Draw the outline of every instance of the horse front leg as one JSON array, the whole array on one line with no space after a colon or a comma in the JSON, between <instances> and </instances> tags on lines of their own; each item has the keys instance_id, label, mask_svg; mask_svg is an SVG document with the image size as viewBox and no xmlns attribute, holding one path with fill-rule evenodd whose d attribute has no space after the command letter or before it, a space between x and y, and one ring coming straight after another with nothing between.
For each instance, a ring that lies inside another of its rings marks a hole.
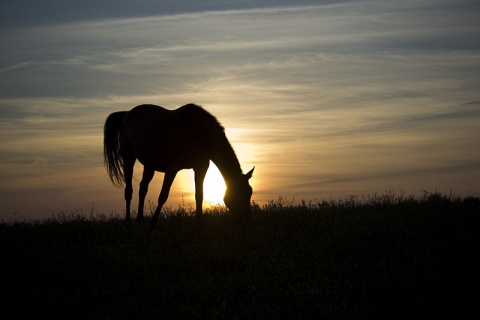
<instances>
[{"instance_id":1,"label":"horse front leg","mask_svg":"<svg viewBox=\"0 0 480 320\"><path fill-rule=\"evenodd\" d=\"M175 178L178 171L176 170L169 170L167 169L165 173L161 191L158 200L158 204L154 214L151 221L151 227L153 228L156 224L158 221L161 210L163 206L166 202L167 201L171 186Z\"/></svg>"},{"instance_id":2,"label":"horse front leg","mask_svg":"<svg viewBox=\"0 0 480 320\"><path fill-rule=\"evenodd\" d=\"M200 224L202 219L203 213L203 189L204 179L209 166L209 161L207 161L207 162L195 168L194 167L195 175L195 189L196 211L196 218L197 224Z\"/></svg>"}]
</instances>

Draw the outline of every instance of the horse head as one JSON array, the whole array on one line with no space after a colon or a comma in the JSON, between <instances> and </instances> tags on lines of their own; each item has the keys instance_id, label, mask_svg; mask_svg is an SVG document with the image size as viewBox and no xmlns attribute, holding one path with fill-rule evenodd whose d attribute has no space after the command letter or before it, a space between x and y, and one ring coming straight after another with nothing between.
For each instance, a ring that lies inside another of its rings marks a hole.
<instances>
[{"instance_id":1,"label":"horse head","mask_svg":"<svg viewBox=\"0 0 480 320\"><path fill-rule=\"evenodd\" d=\"M228 183L224 198L224 202L234 218L236 220L242 223L246 223L249 222L251 214L251 197L253 192L252 188L249 184L249 180L252 176L254 168L247 173L248 174L243 174L237 179Z\"/></svg>"}]
</instances>

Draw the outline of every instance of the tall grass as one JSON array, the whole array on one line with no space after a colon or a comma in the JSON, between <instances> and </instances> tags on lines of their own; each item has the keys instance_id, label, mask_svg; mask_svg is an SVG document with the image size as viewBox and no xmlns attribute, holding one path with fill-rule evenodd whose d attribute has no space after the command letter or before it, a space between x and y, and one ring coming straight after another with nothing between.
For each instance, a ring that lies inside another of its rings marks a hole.
<instances>
[{"instance_id":1,"label":"tall grass","mask_svg":"<svg viewBox=\"0 0 480 320\"><path fill-rule=\"evenodd\" d=\"M17 317L42 316L56 318L124 319L177 318L253 319L264 318L364 318L377 317L400 318L444 316L473 317L478 315L475 295L480 283L480 202L478 198L461 199L453 195L425 192L420 198L387 192L363 197L349 197L341 200L301 201L280 197L263 205L253 203L252 223L246 227L237 227L223 206L207 208L202 226L196 224L192 209L184 206L167 210L155 230L149 232L148 223L124 226L123 217L111 215L71 213L57 215L45 220L0 223L2 296L0 312Z\"/></svg>"}]
</instances>

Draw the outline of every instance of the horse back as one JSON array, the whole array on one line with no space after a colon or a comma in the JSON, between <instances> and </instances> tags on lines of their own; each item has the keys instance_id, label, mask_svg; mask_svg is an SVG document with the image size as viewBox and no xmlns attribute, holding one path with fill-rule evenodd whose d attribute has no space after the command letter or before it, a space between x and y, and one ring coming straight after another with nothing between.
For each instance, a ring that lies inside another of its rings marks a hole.
<instances>
[{"instance_id":1,"label":"horse back","mask_svg":"<svg viewBox=\"0 0 480 320\"><path fill-rule=\"evenodd\" d=\"M174 110L170 110L154 105L140 105L134 108L129 112L125 121L125 128L126 138L136 158L144 165L153 165L157 171L165 171L166 166L172 162L180 169L194 167L197 161L205 161L209 159L212 131L223 131L223 128L214 117L202 108L193 104L188 104Z\"/></svg>"}]
</instances>

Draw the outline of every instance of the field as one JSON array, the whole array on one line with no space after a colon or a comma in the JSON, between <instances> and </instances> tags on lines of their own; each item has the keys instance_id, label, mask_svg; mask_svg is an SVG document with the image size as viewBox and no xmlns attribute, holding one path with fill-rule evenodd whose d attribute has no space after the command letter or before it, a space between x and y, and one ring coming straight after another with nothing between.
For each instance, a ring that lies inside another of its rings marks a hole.
<instances>
[{"instance_id":1,"label":"field","mask_svg":"<svg viewBox=\"0 0 480 320\"><path fill-rule=\"evenodd\" d=\"M480 313L478 303L480 279L480 203L478 198L461 198L426 192L418 197L389 193L360 198L352 197L340 201L296 202L280 198L261 206L254 204L251 225L244 227L236 226L223 207L214 207L209 209L201 226L197 226L190 210L185 208L172 209L151 233L148 229L148 223L125 226L121 217L96 214L65 213L40 221L4 222L0 224L1 274L0 316L4 319L35 317L74 319L243 319L401 318L432 318L436 316L460 318L477 318Z\"/></svg>"}]
</instances>

